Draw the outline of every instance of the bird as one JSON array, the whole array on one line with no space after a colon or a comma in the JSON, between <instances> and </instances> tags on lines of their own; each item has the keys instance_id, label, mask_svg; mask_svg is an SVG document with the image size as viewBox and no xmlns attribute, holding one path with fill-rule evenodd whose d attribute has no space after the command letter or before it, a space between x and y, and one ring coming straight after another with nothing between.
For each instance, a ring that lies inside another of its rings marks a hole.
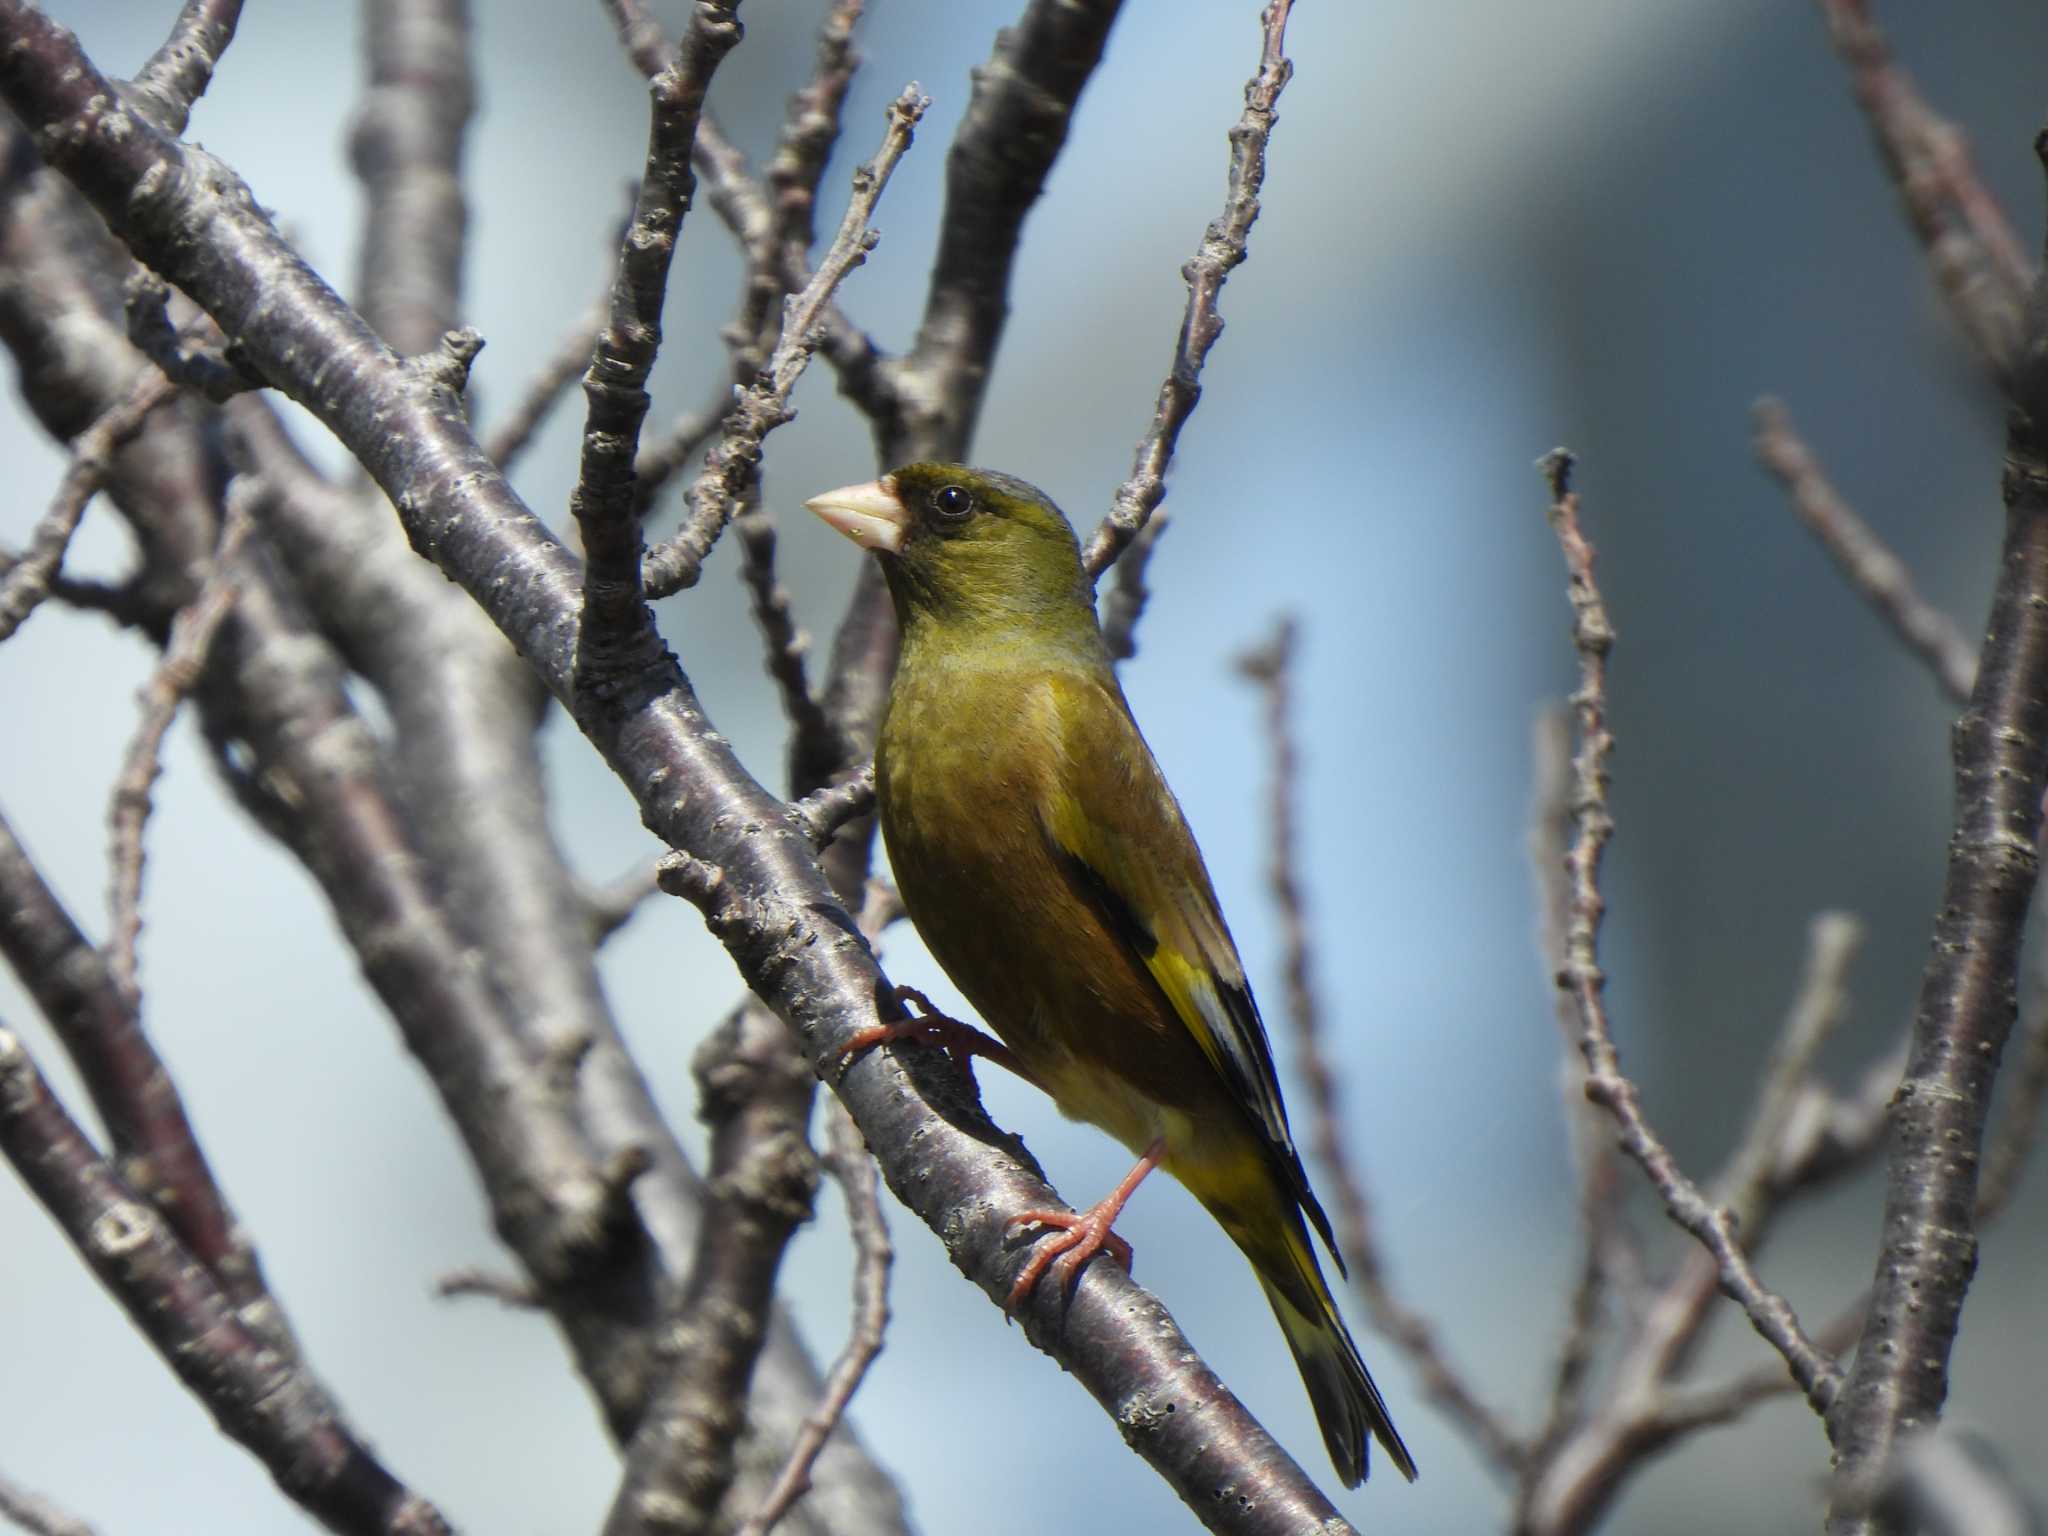
<instances>
[{"instance_id":1,"label":"bird","mask_svg":"<svg viewBox=\"0 0 2048 1536\"><path fill-rule=\"evenodd\" d=\"M1145 1175L1162 1166L1198 1198L1250 1261L1298 1365L1338 1476L1351 1488L1367 1477L1369 1435L1409 1481L1417 1469L1341 1317L1310 1240L1310 1224L1343 1271L1329 1221L1312 1190L1292 1137L1264 1026L1195 839L1129 708L1101 630L1073 527L1044 491L1007 473L922 461L809 499L806 508L879 559L899 624L902 648L874 753L878 818L899 897L934 959L1002 1043L983 1046L1046 1091L1065 1115L1105 1129L1139 1158L1129 1175L1089 1212L1029 1211L1012 1220L1045 1227L1008 1298L1013 1310L1049 1270L1062 1289L1102 1250L1129 1269L1131 1252L1112 1224ZM933 1031L931 1019L867 1030L854 1047Z\"/></svg>"}]
</instances>

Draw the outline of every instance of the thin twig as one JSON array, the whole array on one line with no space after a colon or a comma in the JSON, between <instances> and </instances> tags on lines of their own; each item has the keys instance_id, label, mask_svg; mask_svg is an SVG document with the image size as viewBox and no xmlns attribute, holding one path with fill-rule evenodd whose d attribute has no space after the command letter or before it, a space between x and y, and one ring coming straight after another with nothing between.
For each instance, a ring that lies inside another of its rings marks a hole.
<instances>
[{"instance_id":1,"label":"thin twig","mask_svg":"<svg viewBox=\"0 0 2048 1536\"><path fill-rule=\"evenodd\" d=\"M911 144L914 130L931 101L912 85L890 104L887 129L876 155L854 173L852 194L838 233L808 285L786 301L780 336L759 377L744 391L726 421L724 438L711 452L688 497L690 510L683 529L646 557L644 584L648 597L662 597L696 584L703 562L729 520L739 492L757 473L762 439L793 415L787 401L819 341L814 329L829 298L852 270L863 262L879 237L867 225L893 170Z\"/></svg>"},{"instance_id":2,"label":"thin twig","mask_svg":"<svg viewBox=\"0 0 2048 1536\"><path fill-rule=\"evenodd\" d=\"M642 74L650 79L661 72L668 60L669 46L665 31L659 21L648 10L644 0L600 0L613 19L621 44L631 61Z\"/></svg>"},{"instance_id":3,"label":"thin twig","mask_svg":"<svg viewBox=\"0 0 2048 1536\"><path fill-rule=\"evenodd\" d=\"M800 250L794 242L780 243L771 238L778 225L769 196L749 172L744 155L723 134L709 113L700 123L692 161L714 212L738 240L750 266L766 255L780 262L780 287L787 292L802 290L813 275L807 259L808 240ZM818 321L822 336L819 350L837 374L842 394L876 425L890 420L899 408L887 370L889 362L876 343L833 302L826 305Z\"/></svg>"},{"instance_id":4,"label":"thin twig","mask_svg":"<svg viewBox=\"0 0 2048 1536\"><path fill-rule=\"evenodd\" d=\"M1756 406L1756 456L1790 493L1793 509L1833 559L1851 585L1864 596L1911 650L1925 661L1949 697L1959 702L1969 699L1977 668L1976 651L1954 620L1920 595L1906 566L1834 489L1780 401L1765 399Z\"/></svg>"},{"instance_id":5,"label":"thin twig","mask_svg":"<svg viewBox=\"0 0 2048 1536\"><path fill-rule=\"evenodd\" d=\"M758 479L750 479L740 488L733 524L742 548L741 579L748 589L751 609L766 648L766 671L775 684L792 733L791 759L802 760L821 755L839 755L832 722L810 686L806 662L812 641L797 623L792 599L776 572L777 527L775 519L760 504Z\"/></svg>"},{"instance_id":6,"label":"thin twig","mask_svg":"<svg viewBox=\"0 0 2048 1536\"><path fill-rule=\"evenodd\" d=\"M192 108L208 87L215 67L233 39L243 0L186 0L165 42L152 55L130 83L137 101L168 134L183 133Z\"/></svg>"},{"instance_id":7,"label":"thin twig","mask_svg":"<svg viewBox=\"0 0 2048 1536\"><path fill-rule=\"evenodd\" d=\"M595 303L574 322L522 389L520 396L484 440L484 452L507 473L531 445L540 427L567 393L569 387L587 367L592 356L593 338L605 321L605 306Z\"/></svg>"},{"instance_id":8,"label":"thin twig","mask_svg":"<svg viewBox=\"0 0 2048 1536\"><path fill-rule=\"evenodd\" d=\"M661 341L661 324L670 267L682 221L695 190L689 155L711 78L741 36L734 0L704 0L695 7L674 61L651 79L649 136L643 176L620 254L606 323L600 332L583 384L588 403L579 476L570 501L585 552L582 625L579 634L588 672L629 671L659 648L641 592L642 530L634 471L641 427L651 402L646 387Z\"/></svg>"},{"instance_id":9,"label":"thin twig","mask_svg":"<svg viewBox=\"0 0 2048 1536\"><path fill-rule=\"evenodd\" d=\"M531 1284L517 1277L477 1268L463 1268L444 1274L434 1284L434 1296L443 1300L477 1297L495 1300L508 1309L529 1312L542 1309L545 1304Z\"/></svg>"},{"instance_id":10,"label":"thin twig","mask_svg":"<svg viewBox=\"0 0 2048 1536\"><path fill-rule=\"evenodd\" d=\"M848 777L792 803L789 815L816 846L823 847L842 826L857 817L867 814L874 806L876 789L873 763L868 761Z\"/></svg>"},{"instance_id":11,"label":"thin twig","mask_svg":"<svg viewBox=\"0 0 2048 1536\"><path fill-rule=\"evenodd\" d=\"M1137 538L1165 496L1166 475L1180 432L1199 402L1201 369L1224 327L1218 308L1221 290L1232 271L1247 258L1249 232L1258 215L1267 147L1277 115L1276 106L1294 67L1285 55L1285 29L1293 0L1270 0L1261 13L1262 43L1259 70L1245 86L1243 114L1230 132L1231 156L1223 214L1208 225L1195 257L1181 270L1189 292L1170 371L1158 394L1153 423L1138 445L1131 475L1115 493L1110 511L1088 540L1083 559L1090 577L1099 577ZM1113 655L1127 658L1134 650L1133 633L1146 601L1140 566L1129 579L1121 578L1106 603L1103 628ZM1151 555L1149 541L1140 563Z\"/></svg>"},{"instance_id":12,"label":"thin twig","mask_svg":"<svg viewBox=\"0 0 2048 1536\"><path fill-rule=\"evenodd\" d=\"M94 1536L93 1529L81 1520L42 1496L35 1494L6 1478L0 1476L0 1520L9 1521L31 1536Z\"/></svg>"},{"instance_id":13,"label":"thin twig","mask_svg":"<svg viewBox=\"0 0 2048 1536\"><path fill-rule=\"evenodd\" d=\"M1886 38L1869 15L1867 0L1818 0L1836 51L1843 64L1914 233L1924 247L1933 276L1957 321L1996 375L2002 377L2014 366L2032 274L2009 225L1973 169L1960 131L1937 115L1894 61Z\"/></svg>"},{"instance_id":14,"label":"thin twig","mask_svg":"<svg viewBox=\"0 0 2048 1536\"><path fill-rule=\"evenodd\" d=\"M1578 498L1569 485L1572 458L1560 449L1542 462L1553 496L1549 515L1567 562L1581 681L1574 698L1581 748L1576 760L1573 812L1578 831L1568 858L1572 892L1571 919L1558 984L1570 992L1581 1019L1588 1097L1614 1115L1624 1151L1646 1171L1674 1221L1697 1238L1714 1257L1721 1286L1740 1305L1758 1332L1783 1356L1815 1410L1825 1414L1841 1384L1837 1365L1806 1336L1787 1302L1763 1286L1748 1263L1727 1212L1713 1207L1680 1169L1643 1114L1635 1085L1622 1072L1605 1009L1597 940L1605 903L1599 887L1599 866L1614 825L1607 807L1608 761L1614 743L1605 720L1605 670L1614 637L1593 574L1593 551L1578 529Z\"/></svg>"},{"instance_id":15,"label":"thin twig","mask_svg":"<svg viewBox=\"0 0 2048 1536\"><path fill-rule=\"evenodd\" d=\"M1552 991L1563 1050L1559 1072L1566 1128L1575 1168L1580 1239L1579 1272L1568 1301L1547 1408L1534 1438L1524 1477L1554 1459L1560 1442L1580 1417L1595 1351L1597 1333L1610 1291L1619 1291L1622 1306L1638 1313L1648 1306L1648 1268L1640 1235L1629 1221L1619 1183L1618 1151L1602 1117L1585 1095L1586 1064L1578 1045L1578 1018L1569 996L1553 984L1564 957L1572 906L1567 864L1571 811L1572 757L1570 720L1564 708L1539 711L1532 730L1534 778L1528 852L1538 888L1539 952Z\"/></svg>"},{"instance_id":16,"label":"thin twig","mask_svg":"<svg viewBox=\"0 0 2048 1536\"><path fill-rule=\"evenodd\" d=\"M1310 1151L1330 1179L1342 1250L1350 1263L1352 1283L1371 1314L1375 1327L1407 1354L1424 1392L1499 1470L1513 1471L1526 1451L1503 1419L1482 1401L1437 1344L1433 1323L1395 1295L1372 1224L1370 1202L1341 1127L1345 1125L1336 1077L1324 1049L1321 1004L1314 982L1305 900L1297 872L1297 757L1292 728L1291 673L1297 637L1295 621L1283 616L1269 642L1237 658L1238 670L1262 690L1266 733L1272 756L1269 883L1283 931L1287 1010L1295 1041L1297 1065L1311 1113Z\"/></svg>"},{"instance_id":17,"label":"thin twig","mask_svg":"<svg viewBox=\"0 0 2048 1536\"><path fill-rule=\"evenodd\" d=\"M590 886L581 891L582 903L593 947L601 945L634 918L659 891L656 875L657 860L643 860L623 874L602 885Z\"/></svg>"},{"instance_id":18,"label":"thin twig","mask_svg":"<svg viewBox=\"0 0 2048 1536\"><path fill-rule=\"evenodd\" d=\"M50 507L38 523L25 552L10 562L0 577L0 642L10 637L48 594L85 508L107 479L113 451L137 435L150 413L175 395L177 387L157 369L145 367L125 398L74 438L71 459Z\"/></svg>"},{"instance_id":19,"label":"thin twig","mask_svg":"<svg viewBox=\"0 0 2048 1536\"><path fill-rule=\"evenodd\" d=\"M198 682L215 635L235 601L238 581L237 564L241 547L251 528L248 487L231 484L217 552L197 594L173 622L163 656L141 692L142 713L113 789L110 812L110 922L106 958L110 975L128 1008L140 1010L137 946L142 924L141 895L145 854L144 833L152 808L152 787L160 772L161 745L183 702Z\"/></svg>"},{"instance_id":20,"label":"thin twig","mask_svg":"<svg viewBox=\"0 0 2048 1536\"><path fill-rule=\"evenodd\" d=\"M814 216L818 183L839 133L841 108L858 62L850 40L864 0L836 0L821 25L814 74L790 101L776 151L765 174L770 202L756 238L747 240L744 297L738 319L726 331L735 388L741 390L759 373L775 340L774 312L800 282L815 235ZM748 479L736 493L733 523L741 545L741 576L766 647L767 671L776 684L793 735L788 757L794 763L843 758L847 753L809 681L806 662L810 641L795 622L792 599L776 572L777 524L762 498L758 475Z\"/></svg>"},{"instance_id":21,"label":"thin twig","mask_svg":"<svg viewBox=\"0 0 2048 1536\"><path fill-rule=\"evenodd\" d=\"M739 1527L738 1536L766 1536L809 1486L811 1470L826 1442L839 1424L872 1363L882 1349L889 1315L888 1288L893 1251L881 1207L874 1163L858 1130L838 1100L828 1100L824 1112L827 1121L824 1167L842 1189L854 1244L853 1323L847 1345L827 1374L825 1389L814 1411L806 1417L784 1465L760 1507Z\"/></svg>"}]
</instances>

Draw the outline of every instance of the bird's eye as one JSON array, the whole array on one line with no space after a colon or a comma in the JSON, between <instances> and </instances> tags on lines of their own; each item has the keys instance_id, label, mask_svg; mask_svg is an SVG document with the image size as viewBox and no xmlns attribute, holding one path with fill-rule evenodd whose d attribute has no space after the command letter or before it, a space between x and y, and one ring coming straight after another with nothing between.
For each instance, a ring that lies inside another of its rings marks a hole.
<instances>
[{"instance_id":1,"label":"bird's eye","mask_svg":"<svg viewBox=\"0 0 2048 1536\"><path fill-rule=\"evenodd\" d=\"M959 485L947 485L936 491L932 498L932 505L940 516L950 521L958 521L967 517L974 507L974 497L969 491Z\"/></svg>"}]
</instances>

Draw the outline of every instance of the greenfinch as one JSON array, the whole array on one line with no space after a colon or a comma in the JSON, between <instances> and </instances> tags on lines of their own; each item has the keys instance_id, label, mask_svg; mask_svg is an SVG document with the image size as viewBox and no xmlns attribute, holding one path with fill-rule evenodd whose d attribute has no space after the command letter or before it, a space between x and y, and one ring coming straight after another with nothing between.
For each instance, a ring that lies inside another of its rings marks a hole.
<instances>
[{"instance_id":1,"label":"greenfinch","mask_svg":"<svg viewBox=\"0 0 2048 1536\"><path fill-rule=\"evenodd\" d=\"M1130 1249L1110 1229L1123 1204L1152 1167L1164 1167L1197 1197L1251 1261L1298 1365L1336 1469L1348 1487L1365 1479L1370 1435L1409 1480L1417 1471L1339 1313L1310 1241L1310 1222L1343 1268L1291 1135L1266 1035L1197 845L1126 703L1101 632L1072 526L1041 490L1007 475L944 463L919 463L809 500L808 508L881 560L903 641L875 758L880 826L901 899L934 958L1008 1049L1008 1060L1048 1092L1063 1113L1107 1130L1140 1158L1129 1177L1088 1213L1033 1211L1017 1219L1046 1226L1010 1297L1013 1308L1049 1268L1063 1287L1104 1247L1128 1266ZM877 1038L916 1033L923 1024L875 1033Z\"/></svg>"}]
</instances>

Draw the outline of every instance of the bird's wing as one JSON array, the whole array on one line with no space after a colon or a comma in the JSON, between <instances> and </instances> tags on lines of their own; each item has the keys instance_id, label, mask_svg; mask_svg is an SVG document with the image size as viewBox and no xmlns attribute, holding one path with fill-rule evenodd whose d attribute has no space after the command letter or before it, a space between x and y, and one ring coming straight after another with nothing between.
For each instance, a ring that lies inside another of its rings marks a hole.
<instances>
[{"instance_id":1,"label":"bird's wing","mask_svg":"<svg viewBox=\"0 0 2048 1536\"><path fill-rule=\"evenodd\" d=\"M1343 1270L1327 1218L1310 1189L1292 1138L1265 1030L1192 834L1113 680L1058 674L1050 684L1053 728L1064 762L1042 791L1042 823L1055 856L1079 895L1099 914L1138 968L1151 975L1174 1014L1265 1138L1301 1204Z\"/></svg>"}]
</instances>

